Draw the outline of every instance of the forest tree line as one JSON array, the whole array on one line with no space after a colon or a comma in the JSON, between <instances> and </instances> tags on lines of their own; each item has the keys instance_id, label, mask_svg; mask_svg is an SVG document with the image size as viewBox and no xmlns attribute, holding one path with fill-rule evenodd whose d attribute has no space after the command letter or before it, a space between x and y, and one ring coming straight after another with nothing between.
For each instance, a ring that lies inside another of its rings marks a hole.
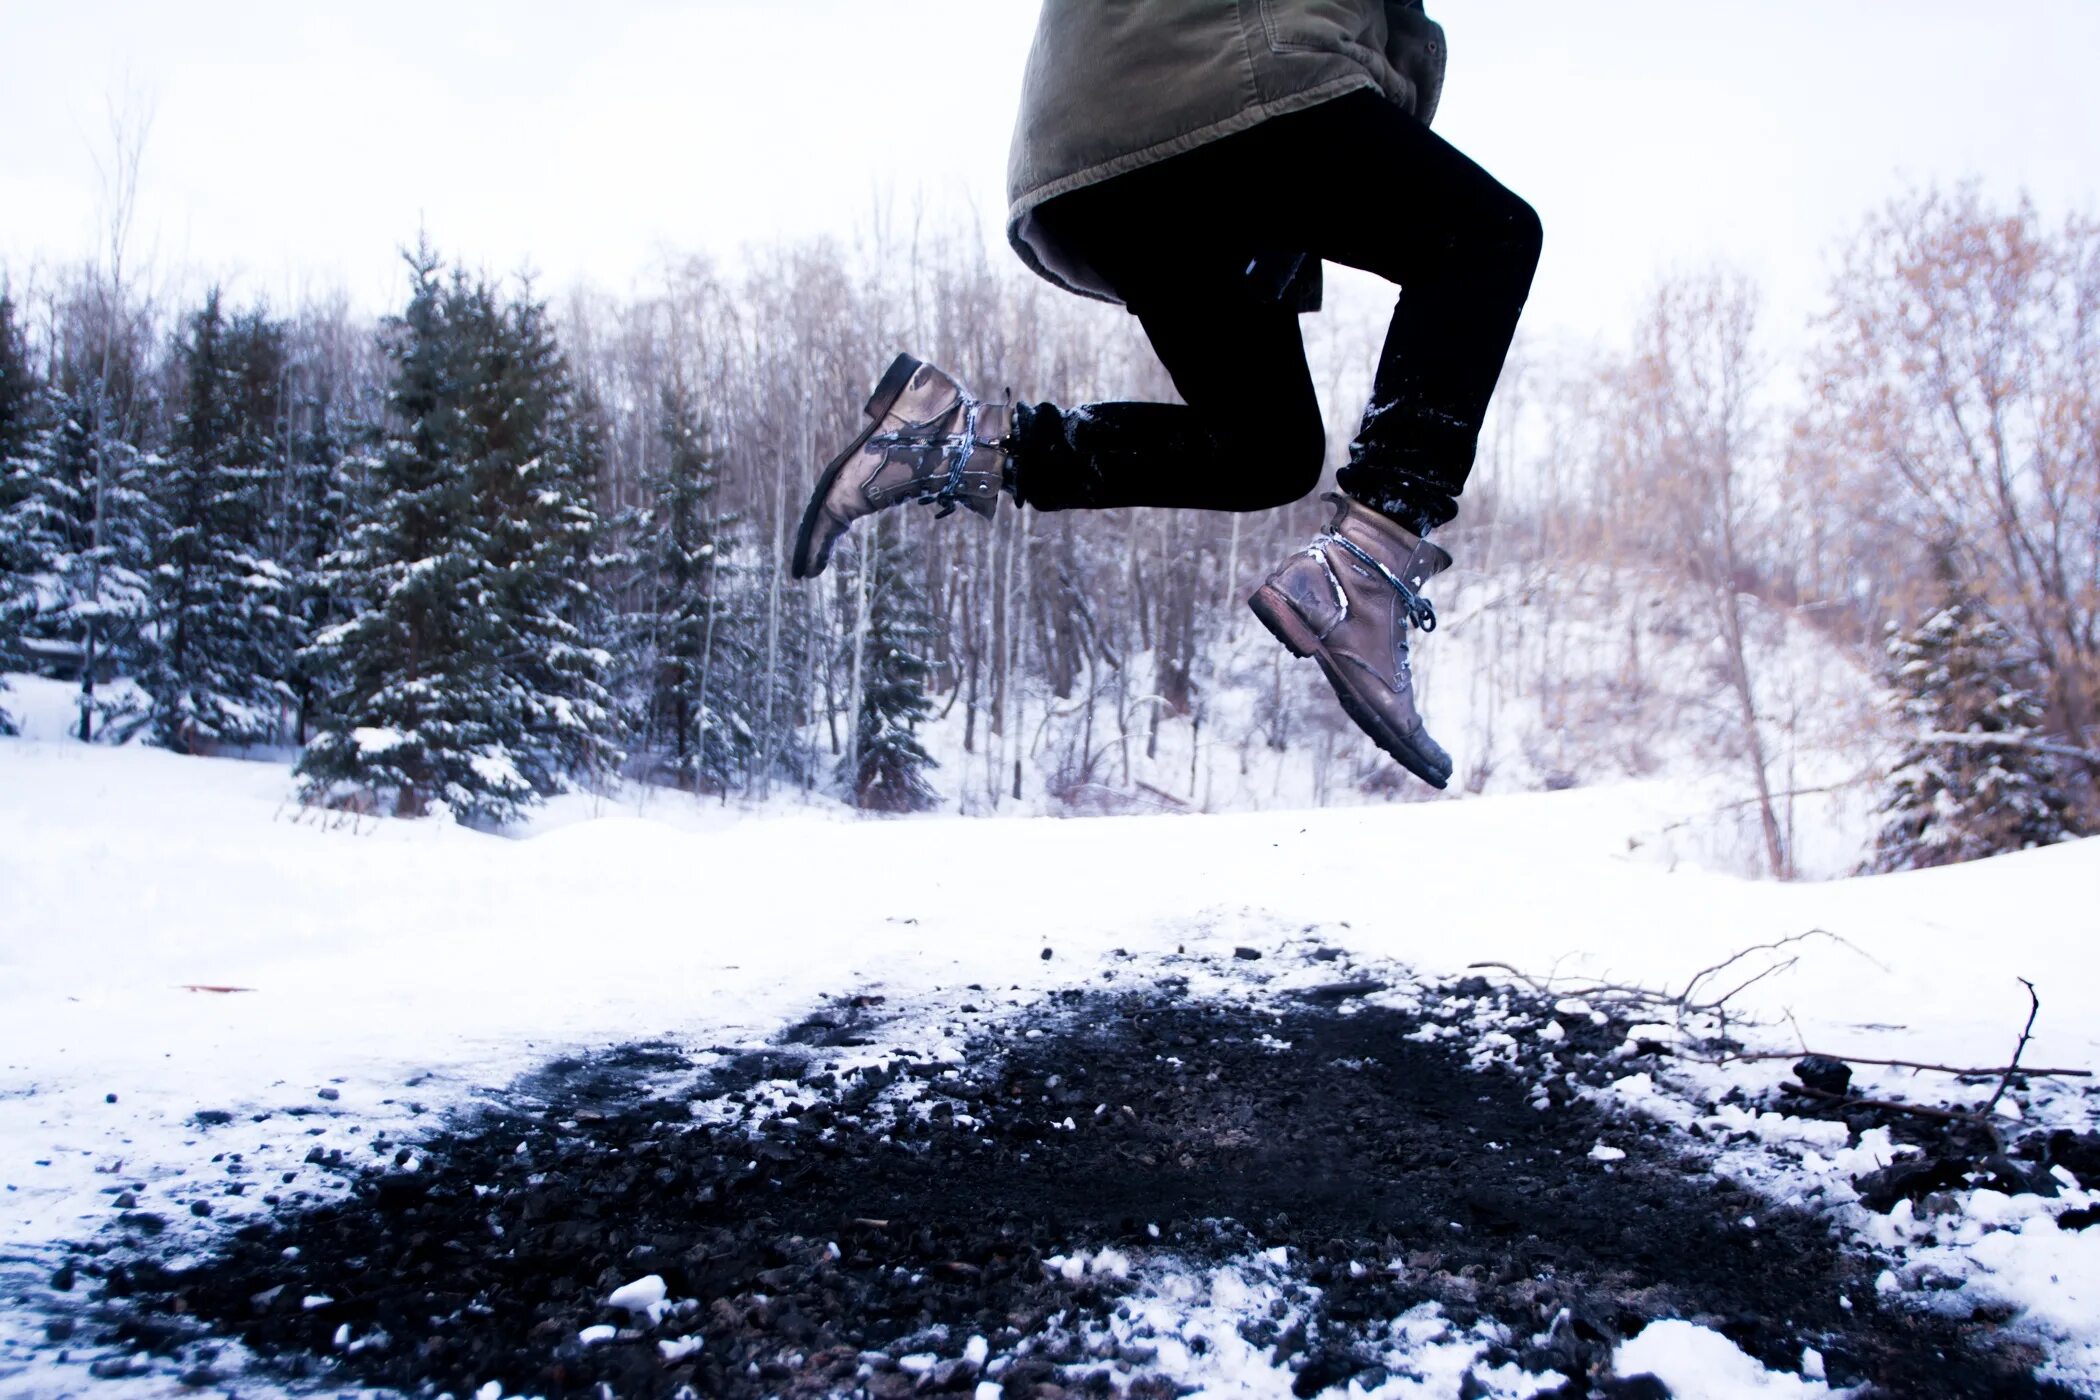
<instances>
[{"instance_id":1,"label":"forest tree line","mask_svg":"<svg viewBox=\"0 0 2100 1400\"><path fill-rule=\"evenodd\" d=\"M176 750L296 747L308 796L330 804L500 822L546 793L617 774L727 796L821 787L873 808L919 808L939 793L981 811L1039 781L1064 791L1108 784L1169 718L1201 726L1217 684L1211 655L1261 572L1320 523L1317 503L1256 516L1176 511L1040 514L1003 508L990 525L899 510L860 527L837 568L813 586L786 582L780 554L818 464L851 435L871 377L901 347L949 367L982 392L1065 402L1172 394L1130 319L1031 282L976 242L877 220L853 248L820 242L765 249L734 275L696 258L624 298L580 290L551 305L532 287L447 269L427 246L408 254L404 305L375 328L338 303L166 305L114 256L11 286L0 302L0 665L76 682L79 738L142 736ZM2092 824L2100 679L2100 231L1957 190L1917 194L1868 220L1850 250L1791 396L1756 349L1757 289L1724 270L1666 280L1621 351L1564 353L1519 344L1449 546L1476 581L1513 568L1657 580L1718 639L1716 673L1774 873L1790 862L1749 608L1784 609L1871 658L1899 694L1899 729L1920 739L1888 786L1930 806L2018 778L2067 831ZM1377 341L1375 318L1305 320L1339 458ZM1975 712L1921 711L1917 645L1961 636L2003 686ZM914 734L928 714L960 712L968 770L934 776ZM1293 716L1265 712L1266 742L1286 743ZM1890 863L1937 858L1916 845Z\"/></svg>"}]
</instances>

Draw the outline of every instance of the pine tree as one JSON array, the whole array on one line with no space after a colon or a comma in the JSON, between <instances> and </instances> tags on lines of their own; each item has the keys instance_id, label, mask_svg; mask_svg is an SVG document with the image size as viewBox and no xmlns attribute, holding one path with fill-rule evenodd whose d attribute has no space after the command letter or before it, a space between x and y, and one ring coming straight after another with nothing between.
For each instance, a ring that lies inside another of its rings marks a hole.
<instances>
[{"instance_id":1,"label":"pine tree","mask_svg":"<svg viewBox=\"0 0 2100 1400\"><path fill-rule=\"evenodd\" d=\"M6 694L6 672L26 670L28 656L22 646L23 632L36 607L35 578L42 568L30 512L35 465L29 453L43 430L38 415L42 394L33 374L26 341L16 324L12 299L0 291L0 697ZM16 733L14 721L0 704L0 734Z\"/></svg>"},{"instance_id":2,"label":"pine tree","mask_svg":"<svg viewBox=\"0 0 2100 1400\"><path fill-rule=\"evenodd\" d=\"M1891 775L1891 789L1878 811L1886 820L1868 869L1885 871L1935 866L2051 843L2080 834L2074 805L2063 789L2058 764L2047 752L2027 746L2042 737L2044 708L2031 664L2014 654L2010 631L1960 587L1950 560L1941 559L1945 601L1915 630L1890 629L1888 652L1896 712L1902 724L1919 735L1975 735L1976 743L1919 737L1911 740Z\"/></svg>"},{"instance_id":3,"label":"pine tree","mask_svg":"<svg viewBox=\"0 0 2100 1400\"><path fill-rule=\"evenodd\" d=\"M55 382L45 392L41 428L32 442L16 508L36 571L31 580L36 609L25 625L25 644L50 668L80 680L78 737L88 741L107 731L123 738L134 726L130 701L97 688L102 681L134 669L150 607L148 579L156 521L146 479L161 463L118 430L115 395L105 375L62 357Z\"/></svg>"},{"instance_id":4,"label":"pine tree","mask_svg":"<svg viewBox=\"0 0 2100 1400\"><path fill-rule=\"evenodd\" d=\"M862 527L869 535L857 566L868 571L862 682L854 744L841 764L840 775L858 808L892 812L926 810L939 799L922 774L936 763L916 738L915 727L932 713L926 690L933 669L923 654L934 630L916 574L914 554L891 516L879 516Z\"/></svg>"},{"instance_id":5,"label":"pine tree","mask_svg":"<svg viewBox=\"0 0 2100 1400\"><path fill-rule=\"evenodd\" d=\"M525 709L504 670L503 569L494 565L486 514L475 493L481 435L463 412L465 389L486 368L458 286L448 295L427 245L409 257L413 289L405 313L389 321L385 347L391 368L389 407L395 422L373 460L360 521L330 565L331 585L344 600L346 619L316 637L309 663L338 679L299 766L310 801L375 805L402 816L422 815L436 802L464 821L499 823L513 818L537 796L519 761L525 745Z\"/></svg>"},{"instance_id":6,"label":"pine tree","mask_svg":"<svg viewBox=\"0 0 2100 1400\"><path fill-rule=\"evenodd\" d=\"M687 791L726 791L751 753L753 731L739 682L754 661L748 620L737 606L738 571L729 558L734 516L718 512L712 501L720 486L718 467L706 445L706 433L688 388L675 384L661 391L658 432L668 455L648 509L636 525L646 543L647 616L633 632L648 639L644 736L663 776Z\"/></svg>"},{"instance_id":7,"label":"pine tree","mask_svg":"<svg viewBox=\"0 0 2100 1400\"><path fill-rule=\"evenodd\" d=\"M307 370L293 377L290 439L277 488L275 554L286 575L287 653L275 668L285 678L294 708L290 740L302 746L310 735L323 698L336 678L321 664L323 655L308 643L344 617L327 561L345 546L353 522L356 482L366 474L370 462L352 451L353 444L369 435L368 429L352 421L333 388Z\"/></svg>"},{"instance_id":8,"label":"pine tree","mask_svg":"<svg viewBox=\"0 0 2100 1400\"><path fill-rule=\"evenodd\" d=\"M516 755L526 779L538 792L555 792L571 776L605 772L617 764L612 698L603 681L612 659L600 644L608 619L596 588L602 527L592 495L603 457L602 427L596 410L581 404L543 306L529 294L503 308L491 287L454 281L450 313L475 368L464 381L473 493L480 515L483 555L502 676L524 729Z\"/></svg>"},{"instance_id":9,"label":"pine tree","mask_svg":"<svg viewBox=\"0 0 2100 1400\"><path fill-rule=\"evenodd\" d=\"M155 627L138 680L151 699L149 716L154 742L186 753L268 741L276 735L281 704L288 696L288 579L267 545L269 493L276 471L285 347L282 327L253 312L227 322L215 288L195 315L177 355L184 397L157 485L161 522L155 561Z\"/></svg>"},{"instance_id":10,"label":"pine tree","mask_svg":"<svg viewBox=\"0 0 2100 1400\"><path fill-rule=\"evenodd\" d=\"M371 801L410 816L439 801L463 820L501 823L578 776L607 770L618 761L603 639L607 615L596 586L602 528L592 497L603 454L602 415L578 396L544 309L531 295L506 305L492 286L456 275L445 283L427 246L410 257L414 281L408 310L388 325L393 423L371 462L358 525L331 561L322 585L346 619L321 631L301 664L334 688L301 765L311 797L327 801Z\"/></svg>"}]
</instances>

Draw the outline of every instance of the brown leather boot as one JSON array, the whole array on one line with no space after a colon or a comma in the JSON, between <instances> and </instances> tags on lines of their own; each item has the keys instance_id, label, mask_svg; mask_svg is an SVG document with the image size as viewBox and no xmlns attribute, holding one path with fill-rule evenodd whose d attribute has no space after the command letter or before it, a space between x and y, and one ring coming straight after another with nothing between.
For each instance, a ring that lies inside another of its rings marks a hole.
<instances>
[{"instance_id":1,"label":"brown leather boot","mask_svg":"<svg viewBox=\"0 0 2100 1400\"><path fill-rule=\"evenodd\" d=\"M1436 624L1434 609L1418 591L1427 580L1450 566L1450 555L1386 517L1338 494L1326 494L1338 509L1328 528L1271 574L1248 601L1253 612L1294 655L1317 660L1350 718L1401 765L1437 789L1445 788L1453 769L1449 756L1427 734L1415 702L1409 657L1409 627L1431 632Z\"/></svg>"},{"instance_id":2,"label":"brown leather boot","mask_svg":"<svg viewBox=\"0 0 2100 1400\"><path fill-rule=\"evenodd\" d=\"M950 375L907 354L900 354L881 378L865 408L869 424L821 473L798 530L791 570L794 578L812 578L824 570L833 546L855 519L904 502L939 503L943 517L960 505L988 518L994 514L1009 460L1002 444L1009 430L1011 404L976 401Z\"/></svg>"}]
</instances>

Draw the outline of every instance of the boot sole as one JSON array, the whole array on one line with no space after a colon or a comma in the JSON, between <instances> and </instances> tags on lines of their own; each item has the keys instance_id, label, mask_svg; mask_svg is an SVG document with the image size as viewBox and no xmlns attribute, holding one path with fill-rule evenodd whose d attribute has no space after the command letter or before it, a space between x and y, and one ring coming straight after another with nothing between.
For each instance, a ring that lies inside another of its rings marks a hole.
<instances>
[{"instance_id":1,"label":"boot sole","mask_svg":"<svg viewBox=\"0 0 2100 1400\"><path fill-rule=\"evenodd\" d=\"M821 566L812 567L811 544L821 507L845 464L859 453L922 366L922 362L908 354L899 354L882 376L863 410L869 423L820 473L798 527L791 565L791 577L799 580L815 577L822 571Z\"/></svg>"},{"instance_id":2,"label":"boot sole","mask_svg":"<svg viewBox=\"0 0 2100 1400\"><path fill-rule=\"evenodd\" d=\"M1315 659L1348 717L1389 756L1416 777L1438 790L1446 789L1451 773L1403 741L1382 719L1356 699L1328 659L1324 647L1288 601L1265 584L1249 598L1249 609L1294 657Z\"/></svg>"}]
</instances>

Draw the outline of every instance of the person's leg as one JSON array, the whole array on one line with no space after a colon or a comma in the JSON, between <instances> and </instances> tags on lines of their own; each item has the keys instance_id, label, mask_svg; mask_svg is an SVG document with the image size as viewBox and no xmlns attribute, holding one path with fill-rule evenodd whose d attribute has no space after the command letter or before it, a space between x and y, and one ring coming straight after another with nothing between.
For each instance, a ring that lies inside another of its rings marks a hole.
<instances>
[{"instance_id":1,"label":"person's leg","mask_svg":"<svg viewBox=\"0 0 2100 1400\"><path fill-rule=\"evenodd\" d=\"M1233 158L1265 197L1248 211L1258 239L1375 272L1403 287L1361 426L1339 478L1336 516L1307 549L1293 552L1249 599L1256 616L1295 654L1315 658L1350 716L1386 753L1439 789L1452 778L1453 760L1429 734L1414 692L1409 636L1435 628L1435 612L1422 589L1452 558L1422 535L1452 518L1475 455L1480 428L1534 273L1540 246L1539 222L1530 208L1427 128L1372 94L1353 95L1255 127Z\"/></svg>"},{"instance_id":2,"label":"person's leg","mask_svg":"<svg viewBox=\"0 0 2100 1400\"><path fill-rule=\"evenodd\" d=\"M1108 402L1064 409L1052 404L1016 405L1011 442L1016 500L1042 510L1155 506L1258 512L1301 498L1316 486L1324 459L1324 428L1295 315L1246 286L1249 243L1235 220L1189 217L1204 204L1208 167L1179 157L1062 197L1038 213L1075 246L1081 246L1139 320L1184 403Z\"/></svg>"},{"instance_id":3,"label":"person's leg","mask_svg":"<svg viewBox=\"0 0 2100 1400\"><path fill-rule=\"evenodd\" d=\"M1010 445L1016 501L1039 510L1144 506L1259 512L1299 499L1316 487L1324 458L1324 429L1295 317L1289 313L1185 285L1144 294L1131 305L1185 403L1105 402L1064 409L1051 404L1016 405Z\"/></svg>"},{"instance_id":4,"label":"person's leg","mask_svg":"<svg viewBox=\"0 0 2100 1400\"><path fill-rule=\"evenodd\" d=\"M1247 201L1255 238L1277 246L1302 246L1325 259L1368 270L1403 287L1380 357L1370 401L1337 482L1345 493L1418 532L1450 521L1474 459L1479 432L1535 272L1541 248L1541 225L1533 209L1440 136L1373 93L1361 92L1257 126L1244 136L1245 149L1229 153L1266 197ZM1380 190L1380 198L1350 198L1348 191Z\"/></svg>"}]
</instances>

